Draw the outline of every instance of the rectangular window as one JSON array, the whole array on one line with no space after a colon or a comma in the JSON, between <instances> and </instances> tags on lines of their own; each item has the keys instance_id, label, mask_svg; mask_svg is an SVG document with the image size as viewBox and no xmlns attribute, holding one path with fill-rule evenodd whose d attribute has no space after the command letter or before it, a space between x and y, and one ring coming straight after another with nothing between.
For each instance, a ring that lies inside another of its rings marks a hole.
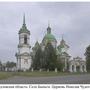
<instances>
[{"instance_id":1,"label":"rectangular window","mask_svg":"<svg viewBox=\"0 0 90 90\"><path fill-rule=\"evenodd\" d=\"M24 38L24 44L27 44L27 35L25 35Z\"/></svg>"}]
</instances>

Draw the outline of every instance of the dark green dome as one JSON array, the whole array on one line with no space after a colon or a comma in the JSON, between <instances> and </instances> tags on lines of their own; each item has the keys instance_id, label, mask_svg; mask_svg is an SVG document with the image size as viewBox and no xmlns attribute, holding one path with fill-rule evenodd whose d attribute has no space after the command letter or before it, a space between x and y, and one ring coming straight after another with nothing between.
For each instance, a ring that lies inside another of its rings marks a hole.
<instances>
[{"instance_id":1,"label":"dark green dome","mask_svg":"<svg viewBox=\"0 0 90 90\"><path fill-rule=\"evenodd\" d=\"M42 41L43 44L47 44L49 42L57 42L55 37L53 37L55 36L51 34L51 30L50 26L48 26L47 31L47 33L44 37Z\"/></svg>"},{"instance_id":2,"label":"dark green dome","mask_svg":"<svg viewBox=\"0 0 90 90\"><path fill-rule=\"evenodd\" d=\"M23 25L19 32L19 34L22 33L29 33L30 35L30 31L27 29L26 25Z\"/></svg>"},{"instance_id":3,"label":"dark green dome","mask_svg":"<svg viewBox=\"0 0 90 90\"><path fill-rule=\"evenodd\" d=\"M42 42L42 43L46 45L48 42L54 42L52 41L57 42L54 36L55 35L50 34L46 34L43 39Z\"/></svg>"},{"instance_id":4,"label":"dark green dome","mask_svg":"<svg viewBox=\"0 0 90 90\"><path fill-rule=\"evenodd\" d=\"M55 35L50 34L46 34L44 38L46 40L52 41L56 41L55 37L53 36Z\"/></svg>"}]
</instances>

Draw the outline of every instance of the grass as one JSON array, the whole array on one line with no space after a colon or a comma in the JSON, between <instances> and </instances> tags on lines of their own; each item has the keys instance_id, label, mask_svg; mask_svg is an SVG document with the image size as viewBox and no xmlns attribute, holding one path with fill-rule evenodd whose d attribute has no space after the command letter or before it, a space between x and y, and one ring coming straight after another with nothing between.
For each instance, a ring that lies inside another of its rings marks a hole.
<instances>
[{"instance_id":1,"label":"grass","mask_svg":"<svg viewBox=\"0 0 90 90\"><path fill-rule=\"evenodd\" d=\"M59 76L72 75L76 75L85 74L87 73L73 73L63 72L59 72L55 73L54 71L48 72L44 71L40 72L39 71L35 71L33 72L0 72L0 79L6 79L10 77L16 76L20 76L33 77L46 77Z\"/></svg>"},{"instance_id":2,"label":"grass","mask_svg":"<svg viewBox=\"0 0 90 90\"><path fill-rule=\"evenodd\" d=\"M13 76L14 75L8 72L0 72L0 81L2 79L6 79Z\"/></svg>"},{"instance_id":3,"label":"grass","mask_svg":"<svg viewBox=\"0 0 90 90\"><path fill-rule=\"evenodd\" d=\"M44 72L46 71L40 72L37 71L33 72L16 72L15 74L18 76L23 76L36 77L42 77L55 76L60 76L62 73L49 72Z\"/></svg>"}]
</instances>

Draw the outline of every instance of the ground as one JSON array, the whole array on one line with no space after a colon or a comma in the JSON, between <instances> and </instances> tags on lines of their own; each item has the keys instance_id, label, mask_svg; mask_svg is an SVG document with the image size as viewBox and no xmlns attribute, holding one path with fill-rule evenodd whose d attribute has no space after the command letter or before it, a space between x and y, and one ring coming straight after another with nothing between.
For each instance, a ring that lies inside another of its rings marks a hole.
<instances>
[{"instance_id":1,"label":"ground","mask_svg":"<svg viewBox=\"0 0 90 90\"><path fill-rule=\"evenodd\" d=\"M66 73L62 73L48 72L25 72L27 73L23 72L18 72L20 73L16 72L0 72L0 78L3 80L0 80L0 84L90 84L90 74L88 73L83 73L85 74L81 73L75 73L77 74L73 73L74 74ZM6 74L6 78L5 76Z\"/></svg>"}]
</instances>

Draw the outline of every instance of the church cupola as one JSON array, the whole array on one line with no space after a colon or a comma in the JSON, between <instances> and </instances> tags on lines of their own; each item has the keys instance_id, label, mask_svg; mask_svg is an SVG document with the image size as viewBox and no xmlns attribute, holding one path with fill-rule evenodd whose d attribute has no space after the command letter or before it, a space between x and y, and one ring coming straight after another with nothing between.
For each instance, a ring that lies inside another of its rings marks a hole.
<instances>
[{"instance_id":1,"label":"church cupola","mask_svg":"<svg viewBox=\"0 0 90 90\"><path fill-rule=\"evenodd\" d=\"M23 24L20 30L19 31L19 44L20 42L19 46L21 46L23 44L27 45L28 43L29 45L29 39L30 41L29 35L30 37L30 32L27 28L25 21L25 15L24 13L23 20Z\"/></svg>"},{"instance_id":2,"label":"church cupola","mask_svg":"<svg viewBox=\"0 0 90 90\"><path fill-rule=\"evenodd\" d=\"M51 32L51 28L49 23L48 22L47 32L44 37L42 41L42 45L46 46L48 44L46 43L51 43L54 48L56 48L57 41L55 37Z\"/></svg>"},{"instance_id":3,"label":"church cupola","mask_svg":"<svg viewBox=\"0 0 90 90\"><path fill-rule=\"evenodd\" d=\"M22 33L26 33L30 34L30 31L27 29L25 21L25 15L24 13L23 20L23 24L19 32L19 34Z\"/></svg>"},{"instance_id":4,"label":"church cupola","mask_svg":"<svg viewBox=\"0 0 90 90\"><path fill-rule=\"evenodd\" d=\"M47 34L51 34L51 30L50 25L48 22Z\"/></svg>"},{"instance_id":5,"label":"church cupola","mask_svg":"<svg viewBox=\"0 0 90 90\"><path fill-rule=\"evenodd\" d=\"M62 41L61 39L60 43L57 48L58 48L59 53L67 52L67 51L69 48L69 46L68 46L63 38L63 35L62 37Z\"/></svg>"}]
</instances>

